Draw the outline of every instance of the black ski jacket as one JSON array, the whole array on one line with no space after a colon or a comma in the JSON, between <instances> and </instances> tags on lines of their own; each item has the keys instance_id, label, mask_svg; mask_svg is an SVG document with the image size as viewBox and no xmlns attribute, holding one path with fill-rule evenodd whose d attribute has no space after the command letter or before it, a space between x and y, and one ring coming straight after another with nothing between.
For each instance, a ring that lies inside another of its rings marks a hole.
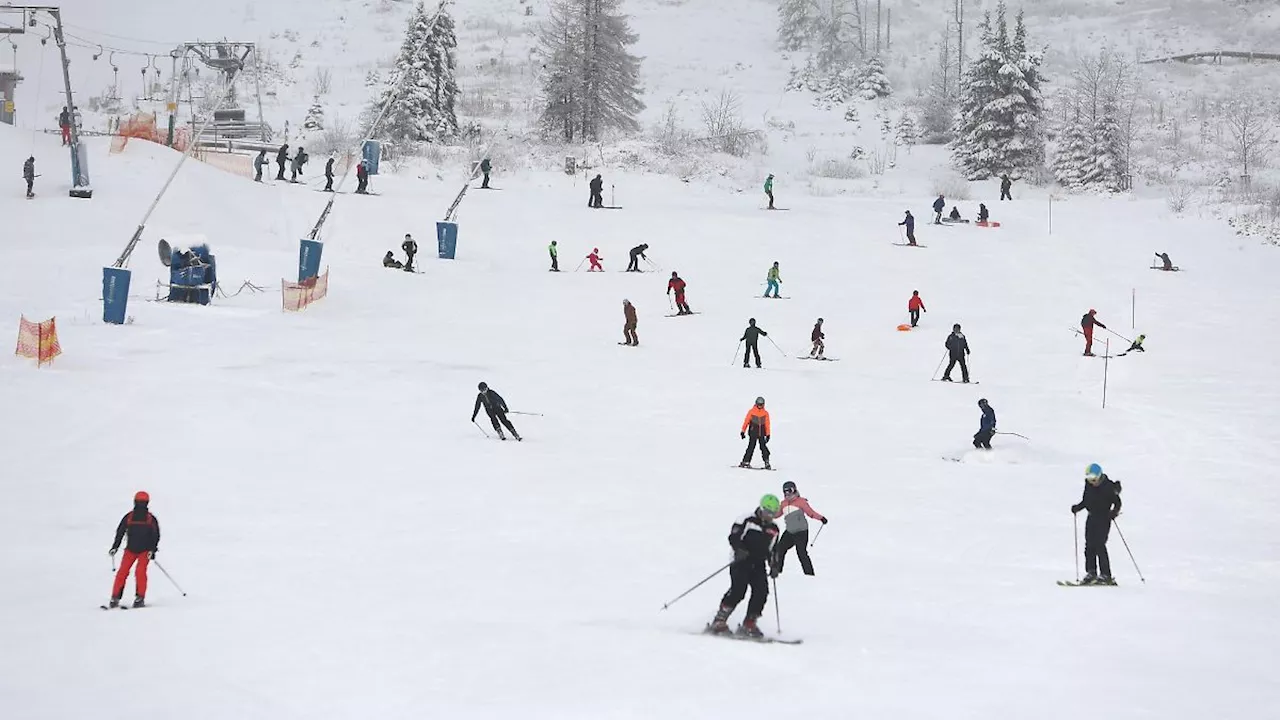
<instances>
[{"instance_id":1,"label":"black ski jacket","mask_svg":"<svg viewBox=\"0 0 1280 720\"><path fill-rule=\"evenodd\" d=\"M416 255L418 251L418 247L415 240L405 240L402 244L402 250L408 255Z\"/></svg>"},{"instance_id":2,"label":"black ski jacket","mask_svg":"<svg viewBox=\"0 0 1280 720\"><path fill-rule=\"evenodd\" d=\"M333 172L334 158L329 158L326 163L325 170L325 177L329 179L334 178Z\"/></svg>"},{"instance_id":3,"label":"black ski jacket","mask_svg":"<svg viewBox=\"0 0 1280 720\"><path fill-rule=\"evenodd\" d=\"M594 193L598 193L602 192L603 184L602 179L597 177L590 182L590 191Z\"/></svg>"},{"instance_id":4,"label":"black ski jacket","mask_svg":"<svg viewBox=\"0 0 1280 720\"><path fill-rule=\"evenodd\" d=\"M1088 329L1095 325L1104 329L1108 326L1096 320L1093 315L1086 314L1082 317L1081 324L1081 328Z\"/></svg>"},{"instance_id":5,"label":"black ski jacket","mask_svg":"<svg viewBox=\"0 0 1280 720\"><path fill-rule=\"evenodd\" d=\"M745 341L749 345L756 345L758 342L758 337L761 335L768 336L768 333L757 326L753 325L749 325L744 331L741 341Z\"/></svg>"},{"instance_id":6,"label":"black ski jacket","mask_svg":"<svg viewBox=\"0 0 1280 720\"><path fill-rule=\"evenodd\" d=\"M160 526L154 515L150 514L145 506L135 505L135 510L125 514L118 525L111 549L115 551L119 548L125 535L128 535L126 550L136 553L141 553L157 550L160 537Z\"/></svg>"},{"instance_id":7,"label":"black ski jacket","mask_svg":"<svg viewBox=\"0 0 1280 720\"><path fill-rule=\"evenodd\" d=\"M729 544L735 551L744 550L749 554L742 564L759 565L769 559L775 538L780 534L777 525L770 519L762 520L757 513L753 512L737 520L732 527L728 537Z\"/></svg>"},{"instance_id":8,"label":"black ski jacket","mask_svg":"<svg viewBox=\"0 0 1280 720\"><path fill-rule=\"evenodd\" d=\"M1078 512L1082 509L1086 510L1092 515L1096 513L1111 517L1119 513L1122 503L1120 496L1122 488L1120 483L1109 479L1107 475L1103 474L1097 487L1086 482L1081 501L1072 507L1072 512Z\"/></svg>"},{"instance_id":9,"label":"black ski jacket","mask_svg":"<svg viewBox=\"0 0 1280 720\"><path fill-rule=\"evenodd\" d=\"M630 250L630 257L634 258L638 257L647 259L644 254L649 246L646 244L642 244L642 245L635 247Z\"/></svg>"},{"instance_id":10,"label":"black ski jacket","mask_svg":"<svg viewBox=\"0 0 1280 720\"><path fill-rule=\"evenodd\" d=\"M288 155L288 150L289 146L286 144L281 147L277 153L276 160L279 165L284 165L289 160Z\"/></svg>"},{"instance_id":11,"label":"black ski jacket","mask_svg":"<svg viewBox=\"0 0 1280 720\"><path fill-rule=\"evenodd\" d=\"M24 180L31 180L35 177L33 160L26 160L23 165L23 176Z\"/></svg>"},{"instance_id":12,"label":"black ski jacket","mask_svg":"<svg viewBox=\"0 0 1280 720\"><path fill-rule=\"evenodd\" d=\"M967 340L963 334L959 332L954 332L946 339L945 346L949 353L951 358L959 359L970 352Z\"/></svg>"},{"instance_id":13,"label":"black ski jacket","mask_svg":"<svg viewBox=\"0 0 1280 720\"><path fill-rule=\"evenodd\" d=\"M497 393L491 389L478 393L473 411L472 420L473 422L482 406L490 417L500 414L504 414L508 412L508 408L503 398Z\"/></svg>"}]
</instances>

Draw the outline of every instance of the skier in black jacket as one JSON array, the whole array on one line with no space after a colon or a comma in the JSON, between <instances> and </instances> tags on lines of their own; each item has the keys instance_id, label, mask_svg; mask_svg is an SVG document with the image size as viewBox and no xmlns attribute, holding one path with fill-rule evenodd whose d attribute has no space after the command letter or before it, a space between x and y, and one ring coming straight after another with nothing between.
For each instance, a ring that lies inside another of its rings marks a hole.
<instances>
[{"instance_id":1,"label":"skier in black jacket","mask_svg":"<svg viewBox=\"0 0 1280 720\"><path fill-rule=\"evenodd\" d=\"M772 560L774 543L780 532L773 519L780 511L781 503L776 496L769 494L762 497L756 510L735 522L727 539L734 552L734 560L730 566L731 587L722 598L719 609L706 631L713 633L726 633L730 630L726 621L746 595L749 587L751 593L744 621L737 634L757 638L763 635L757 624L768 598L768 563Z\"/></svg>"},{"instance_id":2,"label":"skier in black jacket","mask_svg":"<svg viewBox=\"0 0 1280 720\"><path fill-rule=\"evenodd\" d=\"M148 510L149 494L143 490L134 495L134 508L122 518L118 525L109 554L114 557L127 533L128 538L124 555L114 580L109 607L118 608L131 567L136 564L135 586L136 594L133 608L143 607L148 583L147 565L157 555L160 538L160 527L158 521Z\"/></svg>"},{"instance_id":3,"label":"skier in black jacket","mask_svg":"<svg viewBox=\"0 0 1280 720\"><path fill-rule=\"evenodd\" d=\"M967 340L961 330L960 324L954 324L952 332L944 343L949 355L950 361L941 379L949 382L953 381L950 375L957 362L962 370L962 380L965 384L970 382L969 372L967 368L966 357L970 352Z\"/></svg>"},{"instance_id":4,"label":"skier in black jacket","mask_svg":"<svg viewBox=\"0 0 1280 720\"><path fill-rule=\"evenodd\" d=\"M279 149L276 156L276 160L278 168L277 180L284 181L285 179L284 175L286 166L289 160L288 154L289 146L286 142Z\"/></svg>"},{"instance_id":5,"label":"skier in black jacket","mask_svg":"<svg viewBox=\"0 0 1280 720\"><path fill-rule=\"evenodd\" d=\"M938 225L942 224L942 213L945 208L946 201L944 195L939 195L937 199L933 202L932 208L935 213L935 217L934 224Z\"/></svg>"},{"instance_id":6,"label":"skier in black jacket","mask_svg":"<svg viewBox=\"0 0 1280 720\"><path fill-rule=\"evenodd\" d=\"M402 243L402 250L407 254L407 261L403 269L409 272L415 272L413 264L416 255L418 251L418 247L415 241L412 239L411 234L406 233L405 239Z\"/></svg>"},{"instance_id":7,"label":"skier in black jacket","mask_svg":"<svg viewBox=\"0 0 1280 720\"><path fill-rule=\"evenodd\" d=\"M479 391L475 404L471 421L474 422L482 405L500 439L505 441L506 438L499 423L507 428L515 439L521 441L521 437L507 417L508 408L503 398L497 393L489 388L485 382L480 382L478 386Z\"/></svg>"},{"instance_id":8,"label":"skier in black jacket","mask_svg":"<svg viewBox=\"0 0 1280 720\"><path fill-rule=\"evenodd\" d=\"M756 326L756 318L749 318L749 325L744 331L743 335L739 342L746 342L744 353L744 368L749 368L749 358L754 352L755 363L757 368L761 368L762 364L758 348L758 339L760 335L768 336L768 333Z\"/></svg>"},{"instance_id":9,"label":"skier in black jacket","mask_svg":"<svg viewBox=\"0 0 1280 720\"><path fill-rule=\"evenodd\" d=\"M601 175L597 174L590 182L590 195L588 207L593 208L599 208L603 207L603 200L602 196L603 182Z\"/></svg>"},{"instance_id":10,"label":"skier in black jacket","mask_svg":"<svg viewBox=\"0 0 1280 720\"><path fill-rule=\"evenodd\" d=\"M631 249L629 255L630 262L626 270L628 272L642 272L639 266L639 260L642 259L648 260L644 253L649 248L649 244L642 244Z\"/></svg>"},{"instance_id":11,"label":"skier in black jacket","mask_svg":"<svg viewBox=\"0 0 1280 720\"><path fill-rule=\"evenodd\" d=\"M1088 466L1086 470L1086 483L1081 501L1071 507L1073 515L1083 509L1088 510L1085 531L1085 548L1086 576L1080 583L1086 585L1095 584L1114 585L1106 544L1113 519L1120 514L1122 503L1120 496L1122 488L1120 483L1109 479L1097 463Z\"/></svg>"},{"instance_id":12,"label":"skier in black jacket","mask_svg":"<svg viewBox=\"0 0 1280 720\"><path fill-rule=\"evenodd\" d=\"M35 175L35 170L34 165L35 161L33 155L23 162L23 177L27 185L26 192L26 198L30 199L34 197L33 186Z\"/></svg>"},{"instance_id":13,"label":"skier in black jacket","mask_svg":"<svg viewBox=\"0 0 1280 720\"><path fill-rule=\"evenodd\" d=\"M334 171L333 170L335 159L332 155L327 160L325 165L324 174L326 181L325 191L329 192L333 192Z\"/></svg>"}]
</instances>

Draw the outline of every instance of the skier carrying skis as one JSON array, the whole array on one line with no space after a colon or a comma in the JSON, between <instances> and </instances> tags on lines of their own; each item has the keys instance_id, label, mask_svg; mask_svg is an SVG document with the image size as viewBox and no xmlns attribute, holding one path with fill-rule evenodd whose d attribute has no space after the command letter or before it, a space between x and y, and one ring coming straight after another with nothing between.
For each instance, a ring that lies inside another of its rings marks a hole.
<instances>
[{"instance_id":1,"label":"skier carrying skis","mask_svg":"<svg viewBox=\"0 0 1280 720\"><path fill-rule=\"evenodd\" d=\"M1010 191L1012 182L1007 173L1005 173L1000 176L1001 183L1000 188L1001 194L999 199L1002 201L1005 200L1012 200Z\"/></svg>"},{"instance_id":2,"label":"skier carrying skis","mask_svg":"<svg viewBox=\"0 0 1280 720\"><path fill-rule=\"evenodd\" d=\"M590 182L589 186L590 192L588 207L597 209L603 207L602 191L603 187L603 182L601 174L597 174Z\"/></svg>"},{"instance_id":3,"label":"skier carrying skis","mask_svg":"<svg viewBox=\"0 0 1280 720\"><path fill-rule=\"evenodd\" d=\"M276 180L281 181L285 180L284 174L285 172L286 164L289 160L288 154L289 146L286 142L279 149L276 156L276 160L278 168L278 172Z\"/></svg>"},{"instance_id":4,"label":"skier carrying skis","mask_svg":"<svg viewBox=\"0 0 1280 720\"><path fill-rule=\"evenodd\" d=\"M384 268L403 269L404 265L395 258L392 250L388 250L383 260L383 264Z\"/></svg>"},{"instance_id":5,"label":"skier carrying skis","mask_svg":"<svg viewBox=\"0 0 1280 720\"><path fill-rule=\"evenodd\" d=\"M1091 349L1093 340L1094 325L1106 329L1106 325L1096 319L1096 309L1091 309L1081 318L1081 324L1082 330L1086 343L1083 356L1095 356Z\"/></svg>"},{"instance_id":6,"label":"skier carrying skis","mask_svg":"<svg viewBox=\"0 0 1280 720\"><path fill-rule=\"evenodd\" d=\"M938 225L942 225L942 213L945 208L946 201L944 195L940 194L933 204L932 207L935 213L935 217L934 224Z\"/></svg>"},{"instance_id":7,"label":"skier carrying skis","mask_svg":"<svg viewBox=\"0 0 1280 720\"><path fill-rule=\"evenodd\" d=\"M744 368L748 368L750 355L754 354L757 369L762 367L758 346L758 339L760 335L768 336L767 332L756 326L756 318L750 318L748 327L744 331L743 335L739 342L746 342L744 350Z\"/></svg>"},{"instance_id":8,"label":"skier carrying skis","mask_svg":"<svg viewBox=\"0 0 1280 720\"><path fill-rule=\"evenodd\" d=\"M1131 352L1145 352L1143 345L1145 338L1145 334L1139 334L1134 340L1126 351L1120 354L1121 357L1128 354Z\"/></svg>"},{"instance_id":9,"label":"skier carrying skis","mask_svg":"<svg viewBox=\"0 0 1280 720\"><path fill-rule=\"evenodd\" d=\"M824 526L828 522L827 518L814 510L806 499L798 494L797 486L794 482L788 481L783 484L783 499L780 510L775 517L785 518L784 531L776 545L772 565L771 577L776 577L782 573L787 552L794 546L804 574L808 576L815 575L811 560L807 551L809 531L808 517L820 521Z\"/></svg>"},{"instance_id":10,"label":"skier carrying skis","mask_svg":"<svg viewBox=\"0 0 1280 720\"><path fill-rule=\"evenodd\" d=\"M992 450L991 441L996 429L996 414L986 399L982 398L977 402L982 414L980 421L980 429L973 437L973 446L977 449Z\"/></svg>"},{"instance_id":11,"label":"skier carrying skis","mask_svg":"<svg viewBox=\"0 0 1280 720\"><path fill-rule=\"evenodd\" d=\"M109 607L114 608L119 606L130 571L136 563L134 608L144 607L148 582L147 571L148 564L157 555L160 538L160 527L157 519L148 511L149 493L139 490L134 497L134 508L119 521L109 555L114 557L126 535L128 539L123 557L114 579Z\"/></svg>"},{"instance_id":12,"label":"skier carrying skis","mask_svg":"<svg viewBox=\"0 0 1280 720\"><path fill-rule=\"evenodd\" d=\"M402 243L402 250L407 254L407 261L405 264L404 269L409 272L414 272L413 262L418 250L418 246L409 233L406 232L405 239Z\"/></svg>"},{"instance_id":13,"label":"skier carrying skis","mask_svg":"<svg viewBox=\"0 0 1280 720\"><path fill-rule=\"evenodd\" d=\"M908 307L910 318L910 324L913 328L917 326L921 312L928 312L920 295L918 290L914 290L913 294L908 303Z\"/></svg>"},{"instance_id":14,"label":"skier carrying skis","mask_svg":"<svg viewBox=\"0 0 1280 720\"><path fill-rule=\"evenodd\" d=\"M915 220L910 211L906 211L904 220L897 225L906 227L906 237L909 245L913 246L917 245L916 239L914 235Z\"/></svg>"},{"instance_id":15,"label":"skier carrying skis","mask_svg":"<svg viewBox=\"0 0 1280 720\"><path fill-rule=\"evenodd\" d=\"M1112 521L1120 514L1122 503L1120 496L1122 488L1120 483L1109 479L1098 464L1093 463L1086 470L1086 482L1081 501L1070 508L1074 515L1083 509L1089 510L1085 530L1085 549L1086 575L1080 585L1114 585L1106 546Z\"/></svg>"},{"instance_id":16,"label":"skier carrying skis","mask_svg":"<svg viewBox=\"0 0 1280 720\"><path fill-rule=\"evenodd\" d=\"M686 282L678 276L677 272L673 271L668 284L668 296L674 291L675 297L675 303L677 310L677 315L686 315L693 314L685 299L685 294Z\"/></svg>"},{"instance_id":17,"label":"skier carrying skis","mask_svg":"<svg viewBox=\"0 0 1280 720\"><path fill-rule=\"evenodd\" d=\"M638 346L638 336L636 335L637 321L636 311L634 307L627 298L623 300L624 320L624 344L630 346Z\"/></svg>"},{"instance_id":18,"label":"skier carrying skis","mask_svg":"<svg viewBox=\"0 0 1280 720\"><path fill-rule=\"evenodd\" d=\"M473 423L482 405L500 439L505 441L506 437L500 424L506 427L517 441L522 441L521 437L507 417L509 410L503 398L497 393L489 388L485 382L479 382L478 387L478 393L471 419Z\"/></svg>"},{"instance_id":19,"label":"skier carrying skis","mask_svg":"<svg viewBox=\"0 0 1280 720\"><path fill-rule=\"evenodd\" d=\"M749 439L747 448L739 467L749 468L753 459L756 446L759 445L765 470L772 470L769 458L771 454L768 448L768 443L771 437L771 427L770 416L765 407L765 398L757 397L753 406L746 415L740 433L742 439Z\"/></svg>"},{"instance_id":20,"label":"skier carrying skis","mask_svg":"<svg viewBox=\"0 0 1280 720\"><path fill-rule=\"evenodd\" d=\"M775 261L769 270L767 276L767 285L764 297L767 298L771 297L770 292L773 293L772 298L779 298L780 274L779 263Z\"/></svg>"},{"instance_id":21,"label":"skier carrying skis","mask_svg":"<svg viewBox=\"0 0 1280 720\"><path fill-rule=\"evenodd\" d=\"M483 175L481 189L489 189L491 165L490 159L486 157L481 162L479 167L480 171Z\"/></svg>"},{"instance_id":22,"label":"skier carrying skis","mask_svg":"<svg viewBox=\"0 0 1280 720\"><path fill-rule=\"evenodd\" d=\"M266 149L262 148L254 161L253 166L255 170L255 176L254 181L261 183L262 181L262 177L263 167L269 163L266 156Z\"/></svg>"},{"instance_id":23,"label":"skier carrying skis","mask_svg":"<svg viewBox=\"0 0 1280 720\"><path fill-rule=\"evenodd\" d=\"M722 599L712 622L707 628L707 633L722 634L729 632L728 619L750 589L750 597L744 621L737 632L744 637L761 638L763 634L757 624L768 598L768 573L767 564L772 556L772 548L779 531L773 519L780 509L781 503L775 495L767 494L762 497L756 509L735 522L727 538L734 553L734 560L730 566L731 586Z\"/></svg>"},{"instance_id":24,"label":"skier carrying skis","mask_svg":"<svg viewBox=\"0 0 1280 720\"><path fill-rule=\"evenodd\" d=\"M600 257L598 248L593 248L593 251L586 258L591 262L587 272L598 271L603 271L604 269L601 263L602 257Z\"/></svg>"},{"instance_id":25,"label":"skier carrying skis","mask_svg":"<svg viewBox=\"0 0 1280 720\"><path fill-rule=\"evenodd\" d=\"M771 210L775 209L773 191L773 183L774 175L769 173L764 184L764 191L768 198L769 203L767 209Z\"/></svg>"},{"instance_id":26,"label":"skier carrying skis","mask_svg":"<svg viewBox=\"0 0 1280 720\"><path fill-rule=\"evenodd\" d=\"M941 379L948 382L952 382L950 375L957 362L962 370L962 382L970 383L969 372L967 368L966 356L971 352L966 339L961 330L961 324L953 324L953 331L948 337L944 344L949 354L950 361Z\"/></svg>"},{"instance_id":27,"label":"skier carrying skis","mask_svg":"<svg viewBox=\"0 0 1280 720\"><path fill-rule=\"evenodd\" d=\"M810 353L810 357L823 358L825 347L824 341L825 335L822 329L823 322L823 318L818 318L814 327L811 332L811 341L813 345Z\"/></svg>"},{"instance_id":28,"label":"skier carrying skis","mask_svg":"<svg viewBox=\"0 0 1280 720\"><path fill-rule=\"evenodd\" d=\"M26 183L26 198L30 199L34 197L33 186L35 175L34 165L35 161L33 156L29 156L23 163L23 177Z\"/></svg>"},{"instance_id":29,"label":"skier carrying skis","mask_svg":"<svg viewBox=\"0 0 1280 720\"><path fill-rule=\"evenodd\" d=\"M331 154L326 163L324 171L324 176L326 180L326 185L324 189L327 192L333 192L334 170L335 157Z\"/></svg>"},{"instance_id":30,"label":"skier carrying skis","mask_svg":"<svg viewBox=\"0 0 1280 720\"><path fill-rule=\"evenodd\" d=\"M559 272L558 261L558 252L557 241L552 240L549 245L548 249L551 261L551 266L550 271L555 272Z\"/></svg>"},{"instance_id":31,"label":"skier carrying skis","mask_svg":"<svg viewBox=\"0 0 1280 720\"><path fill-rule=\"evenodd\" d=\"M649 244L642 244L631 249L629 255L629 264L626 270L628 272L642 272L639 266L639 260L642 259L648 260L644 253L649 248Z\"/></svg>"}]
</instances>

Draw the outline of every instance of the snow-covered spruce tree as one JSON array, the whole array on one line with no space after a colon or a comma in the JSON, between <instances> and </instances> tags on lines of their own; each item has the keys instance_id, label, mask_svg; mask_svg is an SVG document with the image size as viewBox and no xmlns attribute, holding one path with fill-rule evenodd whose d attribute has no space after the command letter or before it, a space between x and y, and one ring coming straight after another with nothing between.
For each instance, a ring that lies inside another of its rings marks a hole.
<instances>
[{"instance_id":1,"label":"snow-covered spruce tree","mask_svg":"<svg viewBox=\"0 0 1280 720\"><path fill-rule=\"evenodd\" d=\"M1044 77L1040 71L1043 60L1041 53L1028 50L1024 13L1020 8L1016 18L1014 35L1008 64L1019 72L1010 74L1014 90L1023 98L1015 118L1015 136L1009 150L1010 168L1016 170L1042 168L1045 161L1045 142L1043 122L1045 107L1043 96Z\"/></svg>"},{"instance_id":2,"label":"snow-covered spruce tree","mask_svg":"<svg viewBox=\"0 0 1280 720\"><path fill-rule=\"evenodd\" d=\"M878 56L873 55L868 58L861 70L858 83L861 96L868 101L883 97L889 97L892 93L892 88L889 80L885 74L883 62Z\"/></svg>"},{"instance_id":3,"label":"snow-covered spruce tree","mask_svg":"<svg viewBox=\"0 0 1280 720\"><path fill-rule=\"evenodd\" d=\"M630 30L628 17L620 11L621 0L554 0L549 15L540 29L539 50L546 71L542 79L544 109L540 120L545 132L560 136L564 141L598 140L606 130L636 131L640 128L635 116L644 108L638 81L640 58L628 52L627 47L635 43L638 37Z\"/></svg>"},{"instance_id":4,"label":"snow-covered spruce tree","mask_svg":"<svg viewBox=\"0 0 1280 720\"><path fill-rule=\"evenodd\" d=\"M458 126L455 108L459 91L455 77L456 64L455 51L457 45L454 24L446 5L430 8L420 1L410 19L407 31L390 78L375 101L374 113L389 102L390 106L378 135L399 143L438 142L457 136Z\"/></svg>"},{"instance_id":5,"label":"snow-covered spruce tree","mask_svg":"<svg viewBox=\"0 0 1280 720\"><path fill-rule=\"evenodd\" d=\"M909 146L914 145L919 138L920 132L917 124L913 116L910 112L904 112L897 123L895 133L895 143L902 146Z\"/></svg>"},{"instance_id":6,"label":"snow-covered spruce tree","mask_svg":"<svg viewBox=\"0 0 1280 720\"><path fill-rule=\"evenodd\" d=\"M784 50L791 51L802 49L810 38L814 29L814 10L811 0L781 0L778 10L779 21L778 32L778 39L780 47Z\"/></svg>"},{"instance_id":7,"label":"snow-covered spruce tree","mask_svg":"<svg viewBox=\"0 0 1280 720\"><path fill-rule=\"evenodd\" d=\"M1054 156L1053 167L1054 176L1061 185L1071 188L1079 187L1090 163L1090 135L1087 123L1080 115L1077 108L1075 116L1071 119L1059 135L1057 151Z\"/></svg>"},{"instance_id":8,"label":"snow-covered spruce tree","mask_svg":"<svg viewBox=\"0 0 1280 720\"><path fill-rule=\"evenodd\" d=\"M313 102L309 108L304 120L303 126L305 130L312 131L319 131L324 129L324 110L318 95L314 97Z\"/></svg>"},{"instance_id":9,"label":"snow-covered spruce tree","mask_svg":"<svg viewBox=\"0 0 1280 720\"><path fill-rule=\"evenodd\" d=\"M1061 101L1067 114L1053 162L1054 175L1061 184L1071 187L1101 186L1113 191L1122 190L1127 172L1127 139L1122 129L1121 110L1131 90L1130 67L1118 54L1105 50L1098 54L1082 58L1073 74L1072 83L1061 94Z\"/></svg>"}]
</instances>

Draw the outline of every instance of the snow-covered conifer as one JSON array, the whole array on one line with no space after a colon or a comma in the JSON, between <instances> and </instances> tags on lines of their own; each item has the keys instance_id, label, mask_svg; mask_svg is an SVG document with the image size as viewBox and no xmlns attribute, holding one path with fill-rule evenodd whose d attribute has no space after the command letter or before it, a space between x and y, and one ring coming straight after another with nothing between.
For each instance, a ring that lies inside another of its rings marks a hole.
<instances>
[{"instance_id":1,"label":"snow-covered conifer","mask_svg":"<svg viewBox=\"0 0 1280 720\"><path fill-rule=\"evenodd\" d=\"M867 100L873 100L878 98L887 97L892 94L892 88L889 80L885 74L883 63L879 57L873 55L868 58L861 70L858 83L861 96Z\"/></svg>"},{"instance_id":2,"label":"snow-covered conifer","mask_svg":"<svg viewBox=\"0 0 1280 720\"><path fill-rule=\"evenodd\" d=\"M390 79L375 102L375 110L390 103L379 135L400 142L440 142L457 135L458 126L455 108L459 91L455 77L456 64L455 51L457 44L453 20L445 7L429 9L420 1L412 16Z\"/></svg>"}]
</instances>

